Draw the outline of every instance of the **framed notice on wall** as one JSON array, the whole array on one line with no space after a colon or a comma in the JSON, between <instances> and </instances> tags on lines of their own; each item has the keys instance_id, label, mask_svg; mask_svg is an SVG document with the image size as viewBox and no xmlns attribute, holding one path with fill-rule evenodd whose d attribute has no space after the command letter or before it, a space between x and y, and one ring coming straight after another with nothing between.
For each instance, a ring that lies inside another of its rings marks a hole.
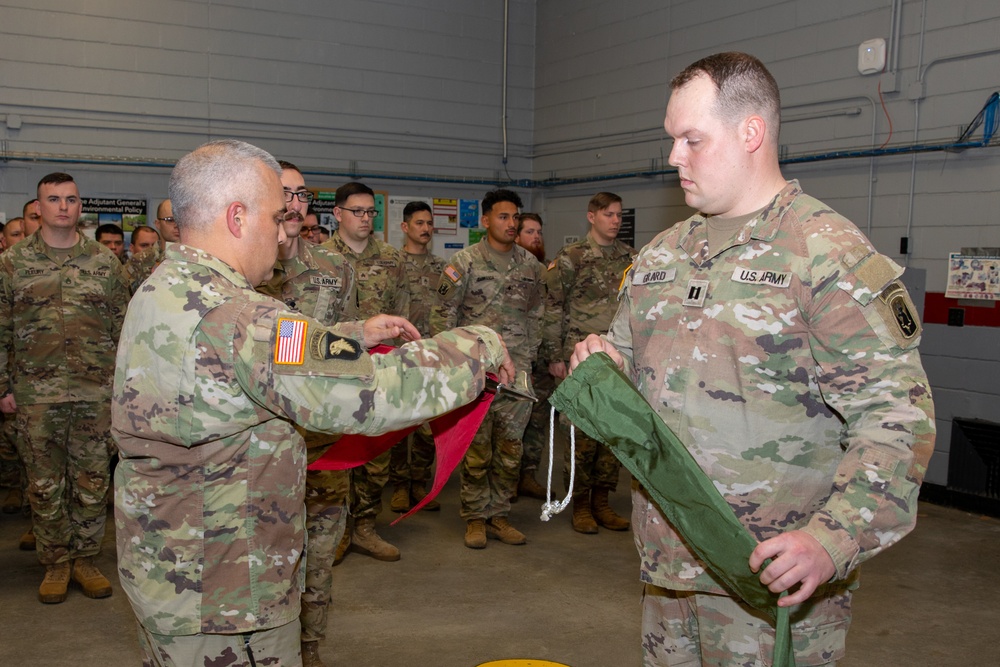
<instances>
[{"instance_id":1,"label":"framed notice on wall","mask_svg":"<svg viewBox=\"0 0 1000 667\"><path fill-rule=\"evenodd\" d=\"M945 298L965 299L1000 300L1000 252L994 252L983 255L972 255L955 252L949 254L948 280Z\"/></svg>"}]
</instances>

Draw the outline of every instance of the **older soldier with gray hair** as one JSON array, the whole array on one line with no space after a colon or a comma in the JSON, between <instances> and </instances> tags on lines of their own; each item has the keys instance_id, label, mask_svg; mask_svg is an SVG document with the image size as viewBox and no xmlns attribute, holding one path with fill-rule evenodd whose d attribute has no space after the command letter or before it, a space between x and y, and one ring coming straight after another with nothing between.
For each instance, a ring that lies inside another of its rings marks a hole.
<instances>
[{"instance_id":1,"label":"older soldier with gray hair","mask_svg":"<svg viewBox=\"0 0 1000 667\"><path fill-rule=\"evenodd\" d=\"M796 665L832 665L843 656L859 565L903 537L915 524L917 496L934 444L934 421L930 387L917 350L921 328L900 277L903 269L877 251L854 225L783 177L778 161L779 93L775 80L759 60L744 53L720 53L693 63L672 80L664 127L674 142L668 161L677 168L686 203L698 213L657 236L640 251L622 289L620 307L606 337L590 336L574 348L572 369L596 351L608 352L691 455L691 473L706 476L757 544L745 564L773 594L788 593L776 603L789 609ZM766 617L741 600L691 550L687 541L643 487L633 490L633 528L641 560L644 665L690 664L771 665L775 632Z\"/></svg>"},{"instance_id":2,"label":"older soldier with gray hair","mask_svg":"<svg viewBox=\"0 0 1000 667\"><path fill-rule=\"evenodd\" d=\"M506 380L514 371L499 336L485 327L467 327L372 358L362 344L253 289L271 275L284 232L286 210L279 165L268 153L240 141L210 142L179 160L171 176L169 191L179 223L181 244L166 247L166 258L131 301L119 349L112 406L113 429L122 457L116 472L116 521L120 577L140 624L140 638L147 664L300 664L299 611L305 529L303 508L306 449L294 426L332 433L379 433L421 422L474 399L485 385L485 372L495 370ZM365 344L383 337L418 337L415 329L400 317L384 316L364 328ZM422 396L419 406L407 403L407 397Z\"/></svg>"}]
</instances>

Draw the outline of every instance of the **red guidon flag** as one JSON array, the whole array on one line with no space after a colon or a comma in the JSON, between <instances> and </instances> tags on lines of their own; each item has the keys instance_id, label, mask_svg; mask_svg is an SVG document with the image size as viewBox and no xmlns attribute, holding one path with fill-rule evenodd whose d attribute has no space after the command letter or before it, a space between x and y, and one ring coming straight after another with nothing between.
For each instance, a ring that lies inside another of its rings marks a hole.
<instances>
[{"instance_id":1,"label":"red guidon flag","mask_svg":"<svg viewBox=\"0 0 1000 667\"><path fill-rule=\"evenodd\" d=\"M494 393L484 391L472 402L429 421L434 438L436 462L434 481L428 494L408 512L391 523L394 524L418 511L437 496L465 454L483 420L494 397ZM353 434L343 436L317 460L308 466L309 470L344 470L362 465L388 450L418 428L413 427L376 436L369 436ZM368 351L372 354L383 354L394 348L380 344Z\"/></svg>"}]
</instances>

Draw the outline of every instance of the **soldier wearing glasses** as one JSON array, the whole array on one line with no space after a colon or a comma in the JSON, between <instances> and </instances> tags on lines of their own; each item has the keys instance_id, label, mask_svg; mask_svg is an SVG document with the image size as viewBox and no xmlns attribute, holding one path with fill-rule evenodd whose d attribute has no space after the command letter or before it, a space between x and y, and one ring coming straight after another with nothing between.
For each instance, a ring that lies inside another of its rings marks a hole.
<instances>
[{"instance_id":1,"label":"soldier wearing glasses","mask_svg":"<svg viewBox=\"0 0 1000 667\"><path fill-rule=\"evenodd\" d=\"M154 246L137 254L133 254L125 264L125 271L129 281L130 291L134 294L142 283L146 280L163 260L165 244L178 242L179 238L178 228L173 216L172 205L170 199L165 199L158 204L155 223L155 228L159 235L159 242Z\"/></svg>"},{"instance_id":2,"label":"soldier wearing glasses","mask_svg":"<svg viewBox=\"0 0 1000 667\"><path fill-rule=\"evenodd\" d=\"M336 190L334 214L339 226L329 241L320 246L342 254L354 267L357 283L357 300L359 317L366 318L382 313L406 317L409 309L409 291L405 276L403 259L399 251L372 235L376 210L373 190L358 182L349 182ZM351 515L354 519L354 528L350 535L351 546L353 550L382 561L395 561L400 559L399 549L383 540L375 531L375 521L382 507L382 492L388 480L390 453L386 452L365 465L352 470Z\"/></svg>"}]
</instances>

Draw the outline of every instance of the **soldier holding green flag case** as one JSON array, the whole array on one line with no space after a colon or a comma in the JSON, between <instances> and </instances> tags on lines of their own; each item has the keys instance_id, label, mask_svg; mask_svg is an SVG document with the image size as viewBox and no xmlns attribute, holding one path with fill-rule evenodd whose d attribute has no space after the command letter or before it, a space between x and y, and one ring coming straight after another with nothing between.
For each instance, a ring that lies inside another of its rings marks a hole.
<instances>
[{"instance_id":1,"label":"soldier holding green flag case","mask_svg":"<svg viewBox=\"0 0 1000 667\"><path fill-rule=\"evenodd\" d=\"M697 61L674 78L664 126L674 143L670 156L688 204L698 213L659 235L639 253L623 284L618 313L606 337L590 336L576 347L570 365L573 370L594 352L607 352L690 455L689 466L708 481L756 543L745 564L789 611L795 665L832 665L842 657L859 564L901 539L915 524L917 495L934 445L934 419L930 388L917 351L921 331L912 302L899 279L903 269L877 251L853 224L782 177L778 160L779 93L775 80L758 59L742 53L721 53ZM691 496L691 505L665 507L663 467L678 462L648 448L641 453L650 475L634 489L633 528L642 563L644 665L719 664L771 665L774 639L773 620L733 585L740 572L719 574L712 554L693 548L692 544L729 544L681 527L702 498ZM621 459L640 450L608 443Z\"/></svg>"}]
</instances>

